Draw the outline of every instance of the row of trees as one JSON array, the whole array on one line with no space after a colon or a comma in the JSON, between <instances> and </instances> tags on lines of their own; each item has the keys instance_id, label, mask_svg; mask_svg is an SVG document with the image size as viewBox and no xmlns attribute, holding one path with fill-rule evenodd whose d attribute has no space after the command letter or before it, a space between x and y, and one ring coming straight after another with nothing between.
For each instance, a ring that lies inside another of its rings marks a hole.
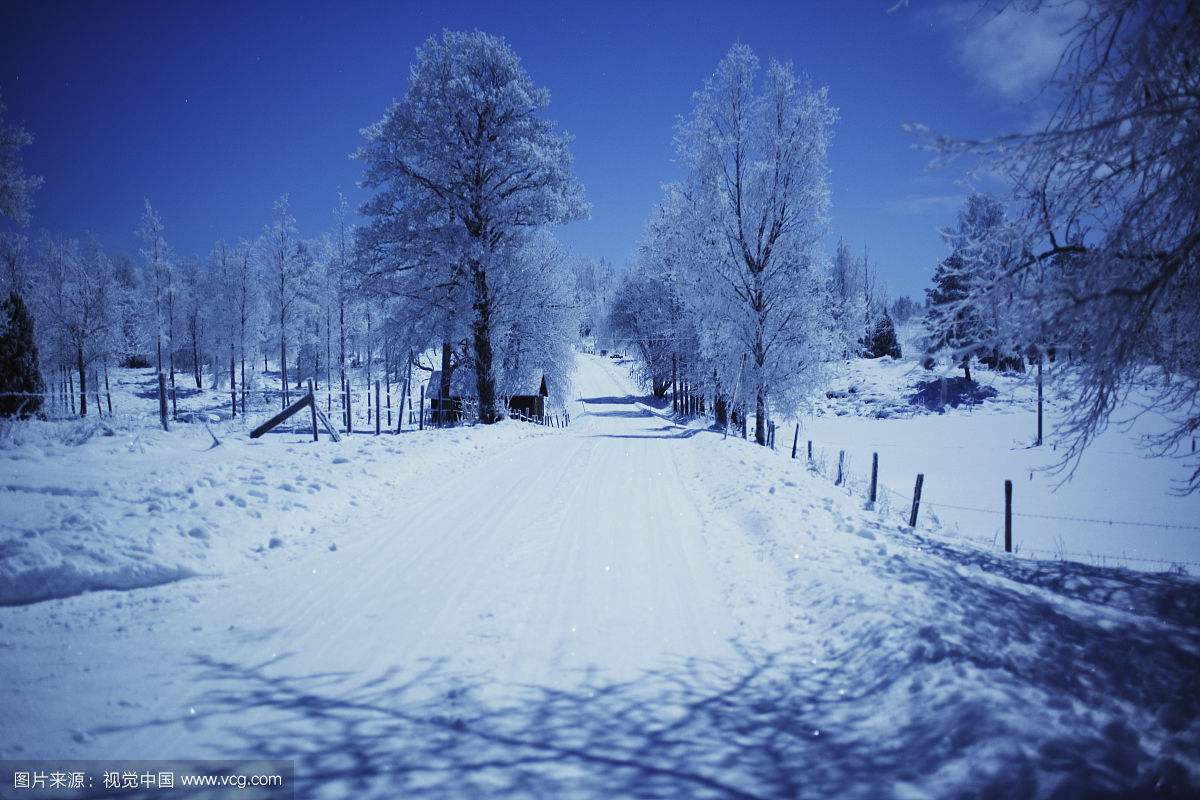
<instances>
[{"instance_id":1,"label":"row of trees","mask_svg":"<svg viewBox=\"0 0 1200 800\"><path fill-rule=\"evenodd\" d=\"M731 411L743 419L751 412L756 420L756 442L766 444L768 414L792 411L819 382L827 362L861 355L898 357L900 352L885 293L868 255L857 256L842 242L827 264L817 248L826 229L829 194L826 152L836 115L824 90L797 76L790 64L771 62L763 73L751 48L735 44L697 94L692 112L677 128L676 150L687 171L684 179L669 186L647 222L635 260L616 291L608 320L612 334L633 344L647 384L658 397L670 390L712 396L718 424L725 424ZM908 317L915 311L909 301L897 307Z\"/></svg>"},{"instance_id":2,"label":"row of trees","mask_svg":"<svg viewBox=\"0 0 1200 800\"><path fill-rule=\"evenodd\" d=\"M276 361L285 405L290 387L308 378L347 385L350 364L360 364L370 385L373 369L387 380L409 365L439 374L441 396L462 394L451 384L458 369L473 373L466 393L477 395L484 423L502 416L504 396L536 391L543 373L560 398L570 384L572 342L598 318L596 303L613 274L605 263L571 258L549 233L552 226L587 214L581 188L572 174L567 138L541 117L549 95L534 85L505 41L485 34L448 32L419 49L404 99L364 133L366 142L356 155L365 165L364 186L374 193L361 210L367 224L356 226L346 200L340 198L330 232L308 239L301 237L284 195L258 238L230 244L218 242L206 258L179 257L172 251L164 224L148 200L137 232L143 245L138 260L111 255L96 241L46 236L33 243L20 233L6 233L1 251L12 291L31 307L45 374L73 383L77 375L81 413L87 414L87 384L114 362L137 366L146 360L166 375L173 390L186 374L196 387L239 387L242 407L259 378L255 364ZM21 223L28 220L28 193L37 184L14 173L3 194L5 212ZM19 147L29 139L23 131L12 137Z\"/></svg>"}]
</instances>

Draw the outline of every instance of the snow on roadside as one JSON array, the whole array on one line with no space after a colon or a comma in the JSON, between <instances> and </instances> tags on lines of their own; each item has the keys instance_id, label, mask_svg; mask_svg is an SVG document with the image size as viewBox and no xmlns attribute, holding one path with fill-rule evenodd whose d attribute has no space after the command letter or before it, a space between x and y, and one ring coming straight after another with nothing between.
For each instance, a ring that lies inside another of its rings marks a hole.
<instances>
[{"instance_id":1,"label":"snow on roadside","mask_svg":"<svg viewBox=\"0 0 1200 800\"><path fill-rule=\"evenodd\" d=\"M879 453L881 484L897 506L909 503L916 474L924 474L923 508L965 539L1002 549L1004 480L1014 482L1014 545L1022 556L1053 560L1063 558L1099 565L1111 564L1153 571L1174 570L1200 574L1200 495L1180 495L1175 491L1186 466L1175 458L1151 458L1138 446L1142 437L1163 431L1163 419L1146 413L1124 425L1118 422L1137 413L1134 403L1114 414L1114 423L1094 441L1070 476L1047 469L1059 460L1063 449L1054 437L1066 401L1049 370L1046 393L1045 445L1032 447L1036 426L1035 390L1030 379L980 369L973 372L980 385L996 394L979 404L933 413L908 401L918 384L933 377L912 360L856 359L843 367L800 419L800 449L811 439L817 459L834 471L839 451L845 450L847 471L860 486L869 473L873 453ZM790 447L796 421L779 419L780 448Z\"/></svg>"},{"instance_id":2,"label":"snow on roadside","mask_svg":"<svg viewBox=\"0 0 1200 800\"><path fill-rule=\"evenodd\" d=\"M227 573L297 556L312 549L337 547L337 536L352 536L354 528L339 524L384 507L378 500L403 498L421 491L424 482L481 458L492 458L529 436L553 435L553 430L512 422L494 426L406 432L400 435L355 434L336 444L325 436L315 444L308 434L274 433L253 441L242 430L219 430L222 444L216 447L202 426L179 424L169 433L136 425L116 430L90 422L25 423L0 449L0 605L17 605L97 590L145 587L198 575Z\"/></svg>"},{"instance_id":3,"label":"snow on roadside","mask_svg":"<svg viewBox=\"0 0 1200 800\"><path fill-rule=\"evenodd\" d=\"M727 564L752 559L773 565L788 587L782 594L761 581L733 584L734 607L747 610L746 628L759 633L744 649L754 669L737 684L744 695L781 698L758 721L778 760L815 766L803 778L807 794L851 796L958 796L1042 796L1134 788L1186 795L1200 776L1200 702L1195 701L1200 672L1200 584L1186 577L1008 558L940 531L918 532L864 508L863 501L802 466L751 444L705 432L695 436L698 492L712 506L708 515L737 521L728 531L706 531L708 544ZM846 753L863 769L847 771Z\"/></svg>"}]
</instances>

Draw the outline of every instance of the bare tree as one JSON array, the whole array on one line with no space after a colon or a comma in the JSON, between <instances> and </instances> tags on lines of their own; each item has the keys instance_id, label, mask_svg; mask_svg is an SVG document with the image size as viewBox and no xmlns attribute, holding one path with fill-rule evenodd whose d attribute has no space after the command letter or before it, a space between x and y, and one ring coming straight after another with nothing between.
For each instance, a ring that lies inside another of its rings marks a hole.
<instances>
[{"instance_id":1,"label":"bare tree","mask_svg":"<svg viewBox=\"0 0 1200 800\"><path fill-rule=\"evenodd\" d=\"M1072 369L1059 375L1074 399L1061 432L1069 444L1061 466L1071 466L1135 388L1146 393L1145 410L1157 410L1173 421L1170 430L1151 441L1152 452L1189 460L1190 475L1179 487L1188 493L1200 489L1200 459L1183 446L1200 430L1200 352L1195 345L1195 331L1200 323L1200 199L1195 170L1200 153L1200 10L1189 0L1089 0L1077 5L1081 15L1066 34L1066 47L1046 92L1058 105L1041 129L977 142L930 136L927 144L944 156L981 155L1012 178L1023 212L1020 223L1025 242L1025 252L974 294L991 294L1010 307L1020 302L1028 339L1072 348ZM1054 3L1038 0L1026 3L992 2L989 7L1010 13L1044 13ZM1040 279L1038 265L1055 264L1054 281Z\"/></svg>"}]
</instances>

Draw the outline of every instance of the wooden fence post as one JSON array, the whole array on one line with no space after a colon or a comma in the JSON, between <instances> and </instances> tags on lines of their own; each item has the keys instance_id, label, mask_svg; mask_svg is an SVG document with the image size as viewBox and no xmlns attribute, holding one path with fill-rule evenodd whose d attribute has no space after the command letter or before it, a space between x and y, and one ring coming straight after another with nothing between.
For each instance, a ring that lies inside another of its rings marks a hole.
<instances>
[{"instance_id":1,"label":"wooden fence post","mask_svg":"<svg viewBox=\"0 0 1200 800\"><path fill-rule=\"evenodd\" d=\"M1012 553L1012 494L1013 486L1011 480L1005 480L1004 484L1005 504L1005 552Z\"/></svg>"},{"instance_id":2,"label":"wooden fence post","mask_svg":"<svg viewBox=\"0 0 1200 800\"><path fill-rule=\"evenodd\" d=\"M398 398L397 411L397 433L403 430L405 407L405 399L409 393L409 382L410 378L405 379L403 394Z\"/></svg>"},{"instance_id":3,"label":"wooden fence post","mask_svg":"<svg viewBox=\"0 0 1200 800\"><path fill-rule=\"evenodd\" d=\"M845 451L840 449L839 453L837 475L835 482L835 486L842 485L844 478L844 461Z\"/></svg>"},{"instance_id":4,"label":"wooden fence post","mask_svg":"<svg viewBox=\"0 0 1200 800\"><path fill-rule=\"evenodd\" d=\"M791 458L794 460L797 456L798 437L799 431L799 425L797 422L795 429L793 444L791 452Z\"/></svg>"},{"instance_id":5,"label":"wooden fence post","mask_svg":"<svg viewBox=\"0 0 1200 800\"><path fill-rule=\"evenodd\" d=\"M104 359L104 397L108 397L108 415L113 417L113 390L108 387L108 359ZM1195 439L1192 439L1192 451L1195 452Z\"/></svg>"},{"instance_id":6,"label":"wooden fence post","mask_svg":"<svg viewBox=\"0 0 1200 800\"><path fill-rule=\"evenodd\" d=\"M922 491L924 474L918 474L916 480L909 522L909 527L915 527L917 519Z\"/></svg>"},{"instance_id":7,"label":"wooden fence post","mask_svg":"<svg viewBox=\"0 0 1200 800\"><path fill-rule=\"evenodd\" d=\"M809 465L811 466L813 462L813 445L812 440L807 440L807 460Z\"/></svg>"},{"instance_id":8,"label":"wooden fence post","mask_svg":"<svg viewBox=\"0 0 1200 800\"><path fill-rule=\"evenodd\" d=\"M390 429L392 421L392 407L391 403L390 380L385 382L386 400L387 425Z\"/></svg>"},{"instance_id":9,"label":"wooden fence post","mask_svg":"<svg viewBox=\"0 0 1200 800\"><path fill-rule=\"evenodd\" d=\"M424 413L425 391L425 387L423 384L420 391L420 404L418 410L419 429L424 430Z\"/></svg>"},{"instance_id":10,"label":"wooden fence post","mask_svg":"<svg viewBox=\"0 0 1200 800\"><path fill-rule=\"evenodd\" d=\"M158 386L159 402L160 420L164 431L169 431L169 424L167 414L167 406L165 376L161 371L158 375Z\"/></svg>"},{"instance_id":11,"label":"wooden fence post","mask_svg":"<svg viewBox=\"0 0 1200 800\"><path fill-rule=\"evenodd\" d=\"M381 431L381 412L380 404L381 390L380 381L376 379L375 384L375 434L379 435Z\"/></svg>"},{"instance_id":12,"label":"wooden fence post","mask_svg":"<svg viewBox=\"0 0 1200 800\"><path fill-rule=\"evenodd\" d=\"M173 418L178 418L177 403L177 388L173 385L170 390L171 398L171 414Z\"/></svg>"},{"instance_id":13,"label":"wooden fence post","mask_svg":"<svg viewBox=\"0 0 1200 800\"><path fill-rule=\"evenodd\" d=\"M313 380L311 378L307 380L308 390L308 396L311 415L313 442L319 442L318 423Z\"/></svg>"},{"instance_id":14,"label":"wooden fence post","mask_svg":"<svg viewBox=\"0 0 1200 800\"><path fill-rule=\"evenodd\" d=\"M344 410L346 422L346 433L351 435L353 426L352 413L352 399L351 382L348 374L345 381L344 395L345 399L345 408Z\"/></svg>"},{"instance_id":15,"label":"wooden fence post","mask_svg":"<svg viewBox=\"0 0 1200 800\"><path fill-rule=\"evenodd\" d=\"M877 452L872 455L872 466L870 488L870 502L873 506L877 499L878 456Z\"/></svg>"}]
</instances>

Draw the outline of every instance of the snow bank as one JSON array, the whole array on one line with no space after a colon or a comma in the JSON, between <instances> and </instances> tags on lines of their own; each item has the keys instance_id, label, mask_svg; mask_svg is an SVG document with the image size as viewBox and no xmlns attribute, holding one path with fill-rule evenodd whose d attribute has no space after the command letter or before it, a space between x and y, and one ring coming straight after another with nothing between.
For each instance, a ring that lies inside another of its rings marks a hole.
<instances>
[{"instance_id":1,"label":"snow bank","mask_svg":"<svg viewBox=\"0 0 1200 800\"><path fill-rule=\"evenodd\" d=\"M361 508L380 507L380 499L422 490L420 480L493 455L527 436L549 435L549 430L517 423L380 436L356 434L337 444L325 437L313 444L308 434L273 433L257 441L249 440L241 425L217 429L223 443L217 448L203 427L178 423L170 434L134 423L115 430L106 424L86 422L24 423L7 432L0 447L0 500L5 512L0 520L0 605L17 605L93 591L135 589L200 575L224 573L334 545L336 524Z\"/></svg>"}]
</instances>

